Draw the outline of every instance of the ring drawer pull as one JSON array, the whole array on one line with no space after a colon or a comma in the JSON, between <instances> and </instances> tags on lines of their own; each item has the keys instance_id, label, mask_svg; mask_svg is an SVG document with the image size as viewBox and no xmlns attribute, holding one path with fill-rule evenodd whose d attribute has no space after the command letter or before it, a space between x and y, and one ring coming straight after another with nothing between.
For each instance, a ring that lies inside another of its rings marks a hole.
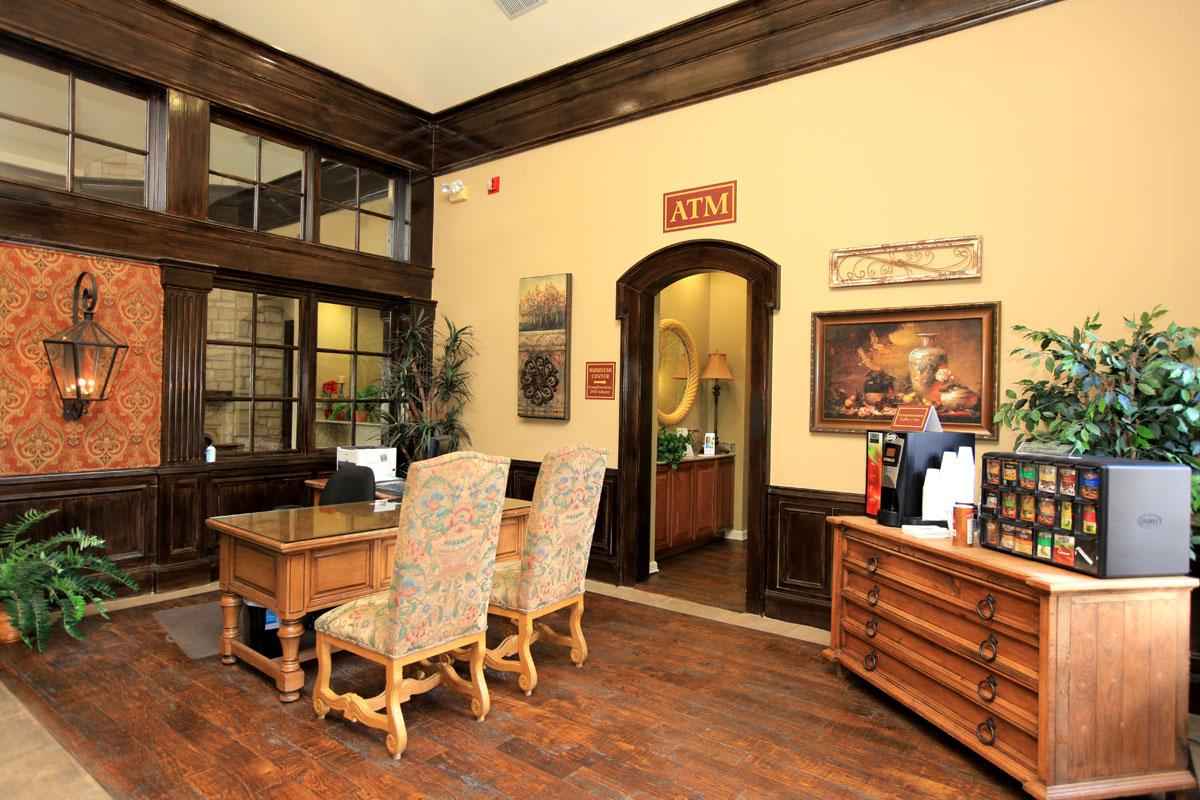
<instances>
[{"instance_id":1,"label":"ring drawer pull","mask_svg":"<svg viewBox=\"0 0 1200 800\"><path fill-rule=\"evenodd\" d=\"M863 657L863 666L866 671L871 672L875 670L877 666L877 656L874 649Z\"/></svg>"},{"instance_id":2,"label":"ring drawer pull","mask_svg":"<svg viewBox=\"0 0 1200 800\"><path fill-rule=\"evenodd\" d=\"M875 556L869 556L866 561L866 570L868 574L874 574L877 572L879 564L879 559Z\"/></svg>"},{"instance_id":3,"label":"ring drawer pull","mask_svg":"<svg viewBox=\"0 0 1200 800\"><path fill-rule=\"evenodd\" d=\"M878 625L877 620L873 617L865 623L865 635L869 638L873 638L877 635Z\"/></svg>"},{"instance_id":4,"label":"ring drawer pull","mask_svg":"<svg viewBox=\"0 0 1200 800\"><path fill-rule=\"evenodd\" d=\"M980 681L977 688L979 697L986 702L991 702L995 699L997 690L997 683L995 677L989 674L988 676Z\"/></svg>"},{"instance_id":5,"label":"ring drawer pull","mask_svg":"<svg viewBox=\"0 0 1200 800\"><path fill-rule=\"evenodd\" d=\"M981 642L978 649L979 656L986 662L991 662L995 661L998 655L998 641L994 634L989 634L986 639Z\"/></svg>"},{"instance_id":6,"label":"ring drawer pull","mask_svg":"<svg viewBox=\"0 0 1200 800\"><path fill-rule=\"evenodd\" d=\"M874 586L866 593L866 601L872 607L878 604L880 591L878 586Z\"/></svg>"},{"instance_id":7,"label":"ring drawer pull","mask_svg":"<svg viewBox=\"0 0 1200 800\"><path fill-rule=\"evenodd\" d=\"M995 597L989 593L977 603L976 609L979 617L985 620L992 620L995 614Z\"/></svg>"},{"instance_id":8,"label":"ring drawer pull","mask_svg":"<svg viewBox=\"0 0 1200 800\"><path fill-rule=\"evenodd\" d=\"M996 738L996 727L994 719L990 717L978 725L976 730L977 736L980 742L985 745L993 745Z\"/></svg>"}]
</instances>

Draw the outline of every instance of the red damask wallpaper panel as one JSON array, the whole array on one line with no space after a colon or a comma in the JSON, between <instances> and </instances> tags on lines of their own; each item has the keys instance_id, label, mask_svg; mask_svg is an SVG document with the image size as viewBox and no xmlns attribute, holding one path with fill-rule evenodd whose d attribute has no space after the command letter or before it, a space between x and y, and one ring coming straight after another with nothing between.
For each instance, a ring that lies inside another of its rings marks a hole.
<instances>
[{"instance_id":1,"label":"red damask wallpaper panel","mask_svg":"<svg viewBox=\"0 0 1200 800\"><path fill-rule=\"evenodd\" d=\"M157 466L160 462L161 401L163 328L163 297L158 266L0 242L0 475L72 472ZM91 404L80 421L63 420L61 401L54 390L42 339L70 325L73 283L81 271L89 271L96 277L101 295L95 320L130 347L108 400Z\"/></svg>"}]
</instances>

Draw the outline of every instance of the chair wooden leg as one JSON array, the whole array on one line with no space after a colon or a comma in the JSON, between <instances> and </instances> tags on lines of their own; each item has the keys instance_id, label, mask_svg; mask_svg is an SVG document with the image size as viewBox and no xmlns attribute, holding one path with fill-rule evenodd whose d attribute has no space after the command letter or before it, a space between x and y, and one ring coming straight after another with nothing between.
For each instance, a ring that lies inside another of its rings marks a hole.
<instances>
[{"instance_id":1,"label":"chair wooden leg","mask_svg":"<svg viewBox=\"0 0 1200 800\"><path fill-rule=\"evenodd\" d=\"M530 649L534 639L533 620L527 615L523 615L517 622L518 631L517 652L520 664L520 671L518 679L518 685L524 692L526 696L530 696L538 681L536 666Z\"/></svg>"},{"instance_id":2,"label":"chair wooden leg","mask_svg":"<svg viewBox=\"0 0 1200 800\"><path fill-rule=\"evenodd\" d=\"M387 749L394 759L399 760L407 744L407 733L401 708L402 700L401 685L403 681L403 668L401 662L394 660L389 660L386 669L387 678L385 694L384 712L387 718L387 728L388 732L386 742Z\"/></svg>"},{"instance_id":3,"label":"chair wooden leg","mask_svg":"<svg viewBox=\"0 0 1200 800\"><path fill-rule=\"evenodd\" d=\"M323 634L318 631L315 646L318 665L318 670L313 692L313 705L317 719L324 719L331 707L328 700L334 696L330 686L331 670L331 645Z\"/></svg>"},{"instance_id":4,"label":"chair wooden leg","mask_svg":"<svg viewBox=\"0 0 1200 800\"><path fill-rule=\"evenodd\" d=\"M569 627L572 644L570 655L571 660L578 667L582 667L588 656L588 649L586 640L583 634L581 622L584 611L584 598L581 594L571 609L569 621Z\"/></svg>"},{"instance_id":5,"label":"chair wooden leg","mask_svg":"<svg viewBox=\"0 0 1200 800\"><path fill-rule=\"evenodd\" d=\"M490 709L490 694L484 676L483 668L486 651L486 646L483 636L471 647L469 669L470 677L475 693L471 703L472 711L480 722L484 721Z\"/></svg>"}]
</instances>

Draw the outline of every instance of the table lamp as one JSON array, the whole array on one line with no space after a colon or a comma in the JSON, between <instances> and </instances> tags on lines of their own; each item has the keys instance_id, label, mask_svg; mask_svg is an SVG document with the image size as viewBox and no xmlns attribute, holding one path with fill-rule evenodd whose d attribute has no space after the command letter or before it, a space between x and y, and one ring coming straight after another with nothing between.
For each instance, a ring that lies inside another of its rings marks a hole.
<instances>
[{"instance_id":1,"label":"table lamp","mask_svg":"<svg viewBox=\"0 0 1200 800\"><path fill-rule=\"evenodd\" d=\"M719 381L724 380L733 380L734 378L727 362L726 355L722 353L711 353L700 376L700 380L713 380L712 390L714 401L713 432L717 443L719 446L718 425L718 406L720 390Z\"/></svg>"}]
</instances>

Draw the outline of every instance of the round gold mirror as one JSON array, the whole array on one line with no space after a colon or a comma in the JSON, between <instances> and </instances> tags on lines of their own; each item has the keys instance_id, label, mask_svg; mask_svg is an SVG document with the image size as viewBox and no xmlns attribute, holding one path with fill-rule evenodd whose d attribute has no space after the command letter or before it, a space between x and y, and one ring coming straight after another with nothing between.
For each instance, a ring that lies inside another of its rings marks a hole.
<instances>
[{"instance_id":1,"label":"round gold mirror","mask_svg":"<svg viewBox=\"0 0 1200 800\"><path fill-rule=\"evenodd\" d=\"M675 319L661 319L659 326L660 332L658 373L657 377L658 393L657 420L660 427L676 426L685 419L693 406L698 389L699 369L697 352L694 340L684 324Z\"/></svg>"}]
</instances>

